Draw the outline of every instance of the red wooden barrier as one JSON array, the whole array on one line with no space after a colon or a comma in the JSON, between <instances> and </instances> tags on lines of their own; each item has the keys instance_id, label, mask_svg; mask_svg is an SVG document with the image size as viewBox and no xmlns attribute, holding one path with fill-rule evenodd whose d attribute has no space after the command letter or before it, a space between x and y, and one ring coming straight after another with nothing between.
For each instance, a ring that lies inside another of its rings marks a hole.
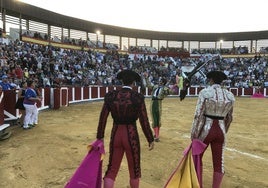
<instances>
[{"instance_id":1,"label":"red wooden barrier","mask_svg":"<svg viewBox=\"0 0 268 188\"><path fill-rule=\"evenodd\" d=\"M75 87L75 100L81 100L81 87Z\"/></svg>"},{"instance_id":2,"label":"red wooden barrier","mask_svg":"<svg viewBox=\"0 0 268 188\"><path fill-rule=\"evenodd\" d=\"M59 90L59 88L55 88L54 91L54 107L53 108L55 109L59 109L61 105L60 88Z\"/></svg>"},{"instance_id":3,"label":"red wooden barrier","mask_svg":"<svg viewBox=\"0 0 268 188\"><path fill-rule=\"evenodd\" d=\"M3 100L4 96L4 92L0 91L0 126L4 124L4 101Z\"/></svg>"},{"instance_id":4,"label":"red wooden barrier","mask_svg":"<svg viewBox=\"0 0 268 188\"><path fill-rule=\"evenodd\" d=\"M100 98L103 98L107 92L106 91L106 87L100 87Z\"/></svg>"},{"instance_id":5,"label":"red wooden barrier","mask_svg":"<svg viewBox=\"0 0 268 188\"><path fill-rule=\"evenodd\" d=\"M68 87L68 101L72 101L73 99L73 94L72 87Z\"/></svg>"},{"instance_id":6,"label":"red wooden barrier","mask_svg":"<svg viewBox=\"0 0 268 188\"><path fill-rule=\"evenodd\" d=\"M68 98L68 88L66 87L62 88L60 90L61 103L61 106L68 106L69 103Z\"/></svg>"},{"instance_id":7,"label":"red wooden barrier","mask_svg":"<svg viewBox=\"0 0 268 188\"><path fill-rule=\"evenodd\" d=\"M16 101L16 91L14 90L8 90L4 91L4 99L3 97L4 108L6 112L6 114L5 118L10 119L8 120L16 119L16 111L15 107Z\"/></svg>"},{"instance_id":8,"label":"red wooden barrier","mask_svg":"<svg viewBox=\"0 0 268 188\"><path fill-rule=\"evenodd\" d=\"M44 97L43 95L44 101L44 106L50 106L50 97L51 99L50 94L50 89L52 88L48 87L45 87L44 90Z\"/></svg>"},{"instance_id":9,"label":"red wooden barrier","mask_svg":"<svg viewBox=\"0 0 268 188\"><path fill-rule=\"evenodd\" d=\"M91 86L91 98L94 99L98 98L98 87L93 86L92 88Z\"/></svg>"},{"instance_id":10,"label":"red wooden barrier","mask_svg":"<svg viewBox=\"0 0 268 188\"><path fill-rule=\"evenodd\" d=\"M246 88L244 91L244 95L252 95L253 93L253 88ZM238 88L241 90L242 90L242 88ZM239 92L239 94L240 94L240 93Z\"/></svg>"},{"instance_id":11,"label":"red wooden barrier","mask_svg":"<svg viewBox=\"0 0 268 188\"><path fill-rule=\"evenodd\" d=\"M89 87L84 87L83 90L83 99L85 100L89 99L90 95L89 97Z\"/></svg>"}]
</instances>

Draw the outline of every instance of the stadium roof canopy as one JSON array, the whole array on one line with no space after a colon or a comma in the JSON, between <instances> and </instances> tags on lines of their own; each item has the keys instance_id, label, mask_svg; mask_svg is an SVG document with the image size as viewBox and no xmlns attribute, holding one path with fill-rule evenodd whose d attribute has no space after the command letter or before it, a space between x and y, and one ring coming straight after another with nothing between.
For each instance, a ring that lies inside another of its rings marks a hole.
<instances>
[{"instance_id":1,"label":"stadium roof canopy","mask_svg":"<svg viewBox=\"0 0 268 188\"><path fill-rule=\"evenodd\" d=\"M48 24L54 26L70 29L72 29L89 32L90 33L96 33L97 30L102 32L100 34L107 35L118 36L132 38L139 38L157 40L180 41L190 41L211 42L223 40L226 41L234 41L255 40L268 39L268 30L264 31L233 32L231 33L195 33L173 32L147 31L147 30L131 29L127 28L98 23L84 20L67 16L53 12L34 6L14 0L1 0L1 11L4 9L8 15L24 19Z\"/></svg>"}]
</instances>

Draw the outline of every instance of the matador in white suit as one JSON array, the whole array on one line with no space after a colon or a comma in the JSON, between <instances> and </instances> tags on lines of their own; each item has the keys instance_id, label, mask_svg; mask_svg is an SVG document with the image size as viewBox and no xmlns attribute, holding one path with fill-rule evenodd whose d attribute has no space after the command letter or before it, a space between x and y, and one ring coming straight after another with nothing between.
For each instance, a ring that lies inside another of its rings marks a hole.
<instances>
[{"instance_id":1,"label":"matador in white suit","mask_svg":"<svg viewBox=\"0 0 268 188\"><path fill-rule=\"evenodd\" d=\"M200 160L199 167L196 166L197 173L199 182L202 188L202 156L210 143L212 153L213 167L214 170L213 175L213 188L219 188L221 184L224 173L224 151L226 135L232 121L233 106L235 99L233 94L226 89L222 88L221 84L223 80L227 79L227 76L223 72L217 71L212 71L207 74L207 78L210 82L210 86L200 91L196 107L191 133L191 139L198 139L204 143L204 151L200 153L199 160ZM195 165L197 159L194 157Z\"/></svg>"}]
</instances>

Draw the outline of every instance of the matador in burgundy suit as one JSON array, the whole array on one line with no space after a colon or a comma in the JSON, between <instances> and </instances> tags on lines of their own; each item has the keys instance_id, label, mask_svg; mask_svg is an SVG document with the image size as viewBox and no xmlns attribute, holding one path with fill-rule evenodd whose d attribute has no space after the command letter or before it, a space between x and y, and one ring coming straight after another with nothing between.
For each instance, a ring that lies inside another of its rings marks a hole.
<instances>
[{"instance_id":1,"label":"matador in burgundy suit","mask_svg":"<svg viewBox=\"0 0 268 188\"><path fill-rule=\"evenodd\" d=\"M106 173L104 179L104 188L109 188L114 187L114 182L118 173L124 153L126 154L130 178L130 188L139 188L139 180L141 176L140 157L140 143L136 120L139 120L140 125L149 145L149 150L153 149L154 143L154 138L148 119L146 107L143 95L132 89L136 81L140 81L140 76L136 72L129 70L123 70L117 76L117 80L122 80L123 84L122 89L110 91L105 95L104 102L100 115L97 133L97 139L103 139L105 131L108 116L110 112L113 119L113 126L111 131L109 151L109 161Z\"/></svg>"}]
</instances>

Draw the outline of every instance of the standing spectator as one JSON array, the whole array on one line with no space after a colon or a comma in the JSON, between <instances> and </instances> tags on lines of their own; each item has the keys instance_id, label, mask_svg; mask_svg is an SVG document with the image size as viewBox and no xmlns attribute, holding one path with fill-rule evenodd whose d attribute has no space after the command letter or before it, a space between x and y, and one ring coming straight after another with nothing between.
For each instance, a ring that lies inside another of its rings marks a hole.
<instances>
[{"instance_id":1,"label":"standing spectator","mask_svg":"<svg viewBox=\"0 0 268 188\"><path fill-rule=\"evenodd\" d=\"M19 109L21 116L18 123L19 125L23 126L24 119L25 115L25 108L23 104L25 93L27 86L27 82L23 81L20 86L20 88L18 92L18 99L15 105L15 108L18 109Z\"/></svg>"},{"instance_id":2,"label":"standing spectator","mask_svg":"<svg viewBox=\"0 0 268 188\"><path fill-rule=\"evenodd\" d=\"M105 96L102 110L100 114L97 135L97 139L103 139L104 137L105 129L108 116L110 112L113 119L113 126L110 139L110 152L108 168L105 174L104 181L104 188L113 188L115 179L119 170L124 153L126 153L128 164L130 179L130 188L139 188L139 180L141 176L140 157L140 144L138 132L136 124L136 120L139 119L143 132L145 135L149 144L149 150L152 150L154 145L154 140L151 128L148 120L146 108L143 95L131 89L134 85L135 81L140 82L140 76L136 72L129 70L124 70L117 75L118 79L123 81L124 85L121 90L116 90L108 92Z\"/></svg>"},{"instance_id":3,"label":"standing spectator","mask_svg":"<svg viewBox=\"0 0 268 188\"><path fill-rule=\"evenodd\" d=\"M148 77L146 78L147 86L152 89L152 93L151 110L152 121L152 125L154 132L154 137L156 142L159 142L159 135L161 124L162 106L162 101L166 96L170 94L170 88L166 86L167 80L164 78L159 78L159 84L153 85L149 82Z\"/></svg>"},{"instance_id":4,"label":"standing spectator","mask_svg":"<svg viewBox=\"0 0 268 188\"><path fill-rule=\"evenodd\" d=\"M227 90L222 88L221 85L222 81L227 79L227 76L223 72L217 71L212 71L207 74L207 78L211 86L200 91L198 99L191 132L191 138L192 140L196 139L204 143L204 149L198 158L194 158L195 164L200 160L201 164L197 165L196 164L196 169L200 187L202 187L202 156L210 143L212 153L213 167L214 171L213 176L213 188L219 188L224 174L224 155L223 150L224 152L226 134L232 121L233 106L235 99L233 94Z\"/></svg>"},{"instance_id":5,"label":"standing spectator","mask_svg":"<svg viewBox=\"0 0 268 188\"><path fill-rule=\"evenodd\" d=\"M29 79L29 75L30 77L28 70L28 69L29 68L25 67L23 72L23 76L24 80L25 80Z\"/></svg>"},{"instance_id":6,"label":"standing spectator","mask_svg":"<svg viewBox=\"0 0 268 188\"><path fill-rule=\"evenodd\" d=\"M15 71L16 77L17 78L19 82L21 82L23 78L23 71L20 65L16 65Z\"/></svg>"},{"instance_id":7,"label":"standing spectator","mask_svg":"<svg viewBox=\"0 0 268 188\"><path fill-rule=\"evenodd\" d=\"M35 116L38 116L38 112L36 107L36 103L41 101L41 100L37 95L36 91L35 90L35 82L31 80L27 82L27 88L25 92L25 96L23 104L25 108L26 112L25 115L23 128L25 129L29 129L34 126L34 121L38 118Z\"/></svg>"},{"instance_id":8,"label":"standing spectator","mask_svg":"<svg viewBox=\"0 0 268 188\"><path fill-rule=\"evenodd\" d=\"M45 75L45 77L43 79L43 87L50 87L51 86L50 82L50 78Z\"/></svg>"},{"instance_id":9,"label":"standing spectator","mask_svg":"<svg viewBox=\"0 0 268 188\"><path fill-rule=\"evenodd\" d=\"M34 75L37 73L32 69L34 68L30 68L28 72L29 74L30 79L31 78L35 76Z\"/></svg>"},{"instance_id":10,"label":"standing spectator","mask_svg":"<svg viewBox=\"0 0 268 188\"><path fill-rule=\"evenodd\" d=\"M179 90L183 89L183 77L182 77L180 72L178 72L177 74L176 72L175 79L175 83L172 88L172 92L178 94L179 92Z\"/></svg>"}]
</instances>

